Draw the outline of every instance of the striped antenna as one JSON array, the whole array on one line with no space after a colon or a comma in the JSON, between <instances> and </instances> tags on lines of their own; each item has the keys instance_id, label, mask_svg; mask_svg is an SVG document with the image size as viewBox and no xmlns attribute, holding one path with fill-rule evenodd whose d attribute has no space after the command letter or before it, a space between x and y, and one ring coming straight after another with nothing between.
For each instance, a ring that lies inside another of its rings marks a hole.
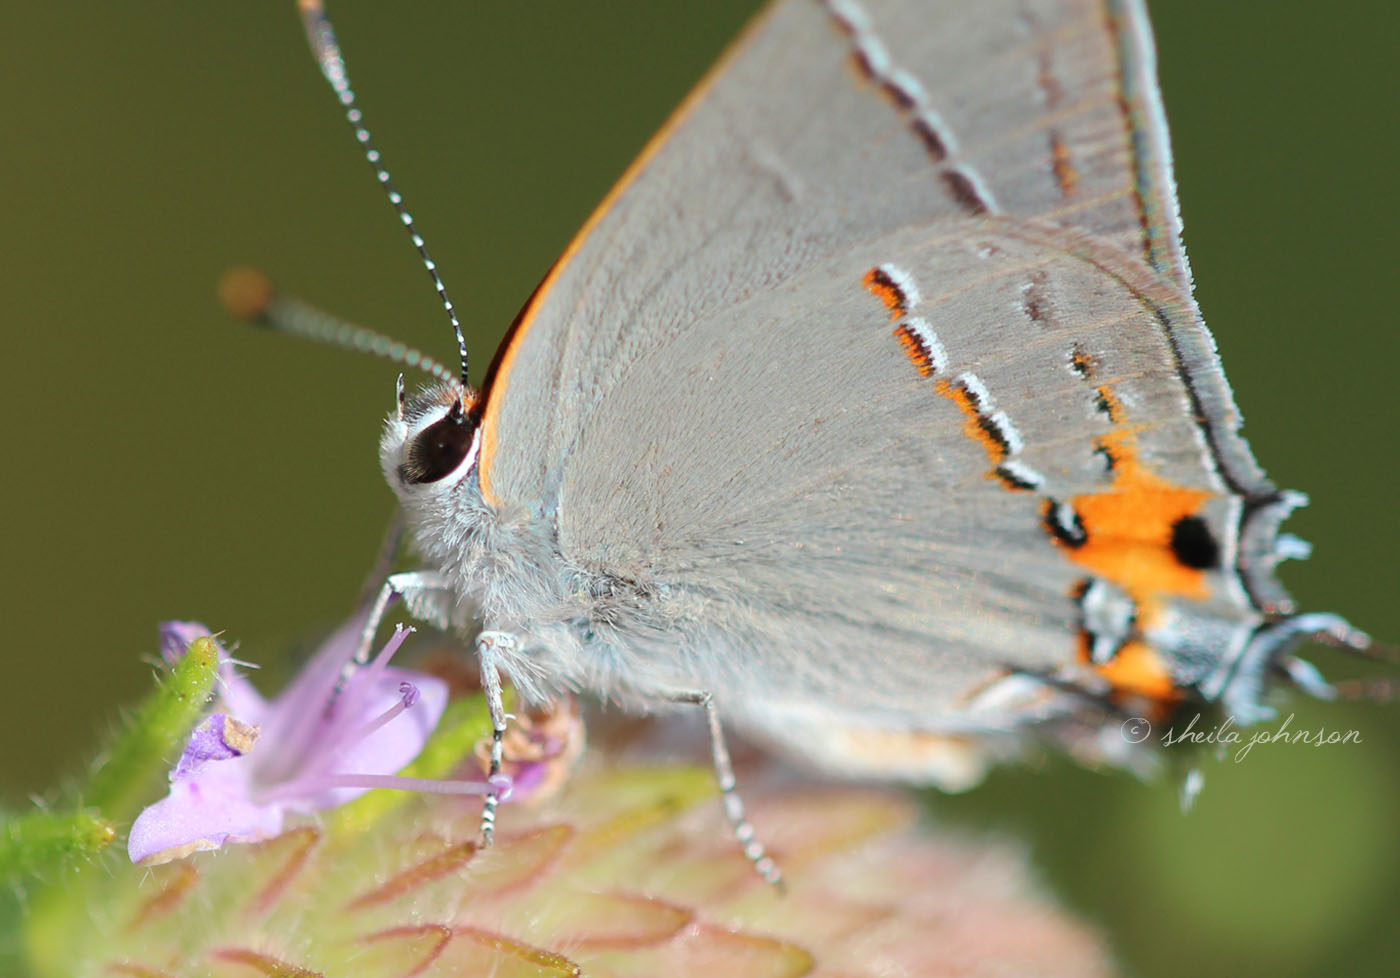
<instances>
[{"instance_id":1,"label":"striped antenna","mask_svg":"<svg viewBox=\"0 0 1400 978\"><path fill-rule=\"evenodd\" d=\"M223 305L232 315L276 331L305 338L324 344L362 352L412 368L423 370L439 380L453 381L452 371L419 351L376 332L347 322L322 311L301 300L277 294L268 278L261 272L247 268L236 268L224 273L218 285L218 295ZM402 403L403 381L400 375L399 396Z\"/></svg>"},{"instance_id":2,"label":"striped antenna","mask_svg":"<svg viewBox=\"0 0 1400 978\"><path fill-rule=\"evenodd\" d=\"M465 389L468 385L468 360L465 340L453 305L423 240L381 160L368 129L363 124L363 118L350 85L343 58L330 21L321 0L297 0L308 41L325 77L335 92L365 156L403 225L407 230L431 279L452 326L458 347L461 369L460 381Z\"/></svg>"}]
</instances>

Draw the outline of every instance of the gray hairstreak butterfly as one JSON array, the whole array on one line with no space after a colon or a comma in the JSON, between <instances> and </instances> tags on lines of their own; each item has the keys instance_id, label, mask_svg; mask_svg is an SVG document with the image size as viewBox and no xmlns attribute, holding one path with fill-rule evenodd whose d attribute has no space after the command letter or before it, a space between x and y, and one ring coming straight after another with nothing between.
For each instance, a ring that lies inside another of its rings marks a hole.
<instances>
[{"instance_id":1,"label":"gray hairstreak butterfly","mask_svg":"<svg viewBox=\"0 0 1400 978\"><path fill-rule=\"evenodd\" d=\"M502 673L531 699L580 688L643 712L689 702L705 708L727 813L750 858L770 880L778 873L743 818L720 729L727 722L782 751L836 773L963 787L1029 736L1044 737L1091 761L1133 762L1123 717L1163 714L1187 699L1213 702L1242 724L1268 717L1262 694L1278 678L1326 698L1336 690L1291 650L1305 637L1364 652L1370 640L1336 615L1299 611L1274 576L1277 562L1307 551L1279 525L1304 499L1269 482L1239 434L1239 415L1196 304L1184 254L1149 27L1142 4L933 4L868 0L780 0L761 13L636 161L528 300L478 387L469 384L460 329L461 373L399 399L381 438L381 464L426 569L388 579L372 621L399 595L415 615L458 629L480 616L479 656L500 752ZM382 183L390 185L354 101L338 47L318 2L301 0L312 45ZM231 303L293 332L319 328L306 311L245 278L227 283ZM423 244L391 186L389 194L443 293Z\"/></svg>"}]
</instances>

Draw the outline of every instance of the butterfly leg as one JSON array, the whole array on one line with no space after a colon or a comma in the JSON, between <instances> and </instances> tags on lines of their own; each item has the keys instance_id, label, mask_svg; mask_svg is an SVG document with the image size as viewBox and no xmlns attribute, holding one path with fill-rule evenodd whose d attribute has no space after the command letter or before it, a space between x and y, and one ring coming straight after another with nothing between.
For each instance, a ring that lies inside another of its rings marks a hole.
<instances>
[{"instance_id":1,"label":"butterfly leg","mask_svg":"<svg viewBox=\"0 0 1400 978\"><path fill-rule=\"evenodd\" d=\"M375 637L389 605L397 595L404 598L411 617L441 625L446 623L442 610L444 597L452 601L452 593L445 580L435 573L423 571L390 575L385 581L371 607L361 631L361 635L352 658L343 665L332 699L336 698L351 675L368 661Z\"/></svg>"},{"instance_id":2,"label":"butterfly leg","mask_svg":"<svg viewBox=\"0 0 1400 978\"><path fill-rule=\"evenodd\" d=\"M445 620L443 598L451 599L452 591L448 583L438 574L429 570L394 574L386 579L372 605L351 663L346 665L350 671L368 661L375 636L391 602L396 596L404 599L410 616L442 627L449 623Z\"/></svg>"},{"instance_id":3,"label":"butterfly leg","mask_svg":"<svg viewBox=\"0 0 1400 978\"><path fill-rule=\"evenodd\" d=\"M477 637L476 644L481 672L482 687L485 694L492 727L492 739L488 779L493 785L498 782L503 758L503 738L509 717L504 708L501 682L497 661L497 650L513 650L517 643L513 634L497 631L483 631ZM501 797L500 791L494 789L485 795L480 830L480 844L482 848L490 847L493 841L496 810Z\"/></svg>"},{"instance_id":4,"label":"butterfly leg","mask_svg":"<svg viewBox=\"0 0 1400 978\"><path fill-rule=\"evenodd\" d=\"M718 712L711 694L707 691L684 691L671 694L669 698L674 702L698 705L704 708L710 735L712 751L712 761L726 814L734 836L757 873L768 883L783 888L781 872L776 863L767 853L762 843L756 838L754 828L747 818L743 803L737 792L732 764Z\"/></svg>"}]
</instances>

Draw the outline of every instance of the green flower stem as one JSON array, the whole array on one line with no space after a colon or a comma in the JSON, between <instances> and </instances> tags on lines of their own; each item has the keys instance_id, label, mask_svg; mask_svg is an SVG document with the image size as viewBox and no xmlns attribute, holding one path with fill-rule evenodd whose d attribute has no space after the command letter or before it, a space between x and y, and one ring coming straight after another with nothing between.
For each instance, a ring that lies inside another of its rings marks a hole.
<instances>
[{"instance_id":1,"label":"green flower stem","mask_svg":"<svg viewBox=\"0 0 1400 978\"><path fill-rule=\"evenodd\" d=\"M115 827L95 810L84 810L58 813L39 811L4 819L0 824L0 880L14 881L42 870L63 859L89 857L101 851L117 837Z\"/></svg>"},{"instance_id":2,"label":"green flower stem","mask_svg":"<svg viewBox=\"0 0 1400 978\"><path fill-rule=\"evenodd\" d=\"M157 690L138 707L107 751L84 791L84 801L115 822L129 821L151 799L151 787L168 772L171 759L180 751L190 731L205 711L216 681L219 657L217 644L211 637L195 639L173 670L161 677Z\"/></svg>"}]
</instances>

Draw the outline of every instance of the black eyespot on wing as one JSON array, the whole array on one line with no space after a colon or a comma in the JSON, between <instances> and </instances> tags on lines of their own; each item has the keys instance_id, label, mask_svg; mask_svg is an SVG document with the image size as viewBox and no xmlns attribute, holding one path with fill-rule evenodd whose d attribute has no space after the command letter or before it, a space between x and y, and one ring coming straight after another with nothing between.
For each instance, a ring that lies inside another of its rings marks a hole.
<instances>
[{"instance_id":1,"label":"black eyespot on wing","mask_svg":"<svg viewBox=\"0 0 1400 978\"><path fill-rule=\"evenodd\" d=\"M407 454L407 460L399 471L405 482L412 484L426 484L441 480L456 470L471 450L477 426L475 418L464 417L460 406L455 406L449 414L426 428L413 439Z\"/></svg>"},{"instance_id":2,"label":"black eyespot on wing","mask_svg":"<svg viewBox=\"0 0 1400 978\"><path fill-rule=\"evenodd\" d=\"M1179 519L1172 525L1171 547L1173 554L1181 564L1194 569L1204 570L1219 567L1220 547L1203 517L1190 515Z\"/></svg>"}]
</instances>

